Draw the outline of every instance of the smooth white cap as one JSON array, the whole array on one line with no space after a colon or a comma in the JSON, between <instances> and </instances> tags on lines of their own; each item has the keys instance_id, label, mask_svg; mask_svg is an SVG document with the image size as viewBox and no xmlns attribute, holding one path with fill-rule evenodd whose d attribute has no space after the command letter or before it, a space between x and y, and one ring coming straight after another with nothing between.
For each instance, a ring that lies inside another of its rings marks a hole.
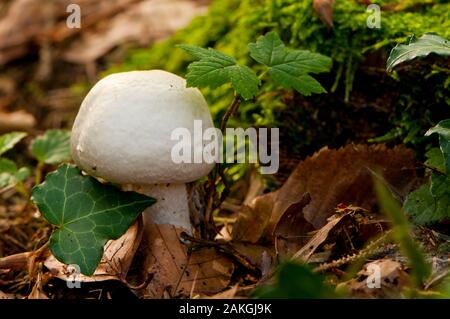
<instances>
[{"instance_id":1,"label":"smooth white cap","mask_svg":"<svg viewBox=\"0 0 450 319\"><path fill-rule=\"evenodd\" d=\"M194 120L201 120L203 130L214 126L206 101L198 89L186 87L186 81L177 75L161 70L136 71L113 74L102 79L93 87L83 101L73 127L71 138L72 156L77 165L90 174L114 183L129 184L184 183L193 181L208 174L215 164L204 163L175 163L171 157L172 147L180 141L171 139L172 131L177 128L187 128L191 133L191 140L193 140ZM201 148L209 142L200 141L192 148Z\"/></svg>"}]
</instances>

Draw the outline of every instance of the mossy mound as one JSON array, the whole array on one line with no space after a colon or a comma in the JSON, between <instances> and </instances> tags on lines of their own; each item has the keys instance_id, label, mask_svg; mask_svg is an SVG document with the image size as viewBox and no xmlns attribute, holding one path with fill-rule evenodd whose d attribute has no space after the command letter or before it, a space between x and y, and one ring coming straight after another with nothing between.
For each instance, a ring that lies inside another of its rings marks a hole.
<instances>
[{"instance_id":1,"label":"mossy mound","mask_svg":"<svg viewBox=\"0 0 450 319\"><path fill-rule=\"evenodd\" d=\"M279 127L285 142L281 144L291 156L305 156L325 145L336 147L351 142L363 142L385 135L380 140L406 143L422 153L429 140L424 140L423 132L439 120L450 116L449 80L449 63L433 57L417 62L391 75L386 74L385 65L389 52L396 43L406 41L410 35L421 35L427 32L433 32L450 39L450 5L444 1L420 0L396 1L374 1L382 6L380 29L369 29L366 22L370 14L364 1L337 1L334 10L334 27L330 29L322 22L314 11L311 0L218 0L213 2L207 15L197 18L186 28L164 41L157 43L148 49L140 49L130 52L124 64L111 66L108 73L134 69L148 69L159 68L184 75L190 58L182 50L175 48L175 44L186 43L206 47L212 47L234 56L242 63L253 66L253 61L249 58L247 44L268 31L275 30L290 47L306 49L330 56L333 60L333 72L317 77L329 93L306 98L293 93L281 90L268 81L263 85L262 92L255 100L242 105L239 116L229 124L246 127L251 125ZM217 122L232 99L231 89L225 86L213 91L203 90Z\"/></svg>"}]
</instances>

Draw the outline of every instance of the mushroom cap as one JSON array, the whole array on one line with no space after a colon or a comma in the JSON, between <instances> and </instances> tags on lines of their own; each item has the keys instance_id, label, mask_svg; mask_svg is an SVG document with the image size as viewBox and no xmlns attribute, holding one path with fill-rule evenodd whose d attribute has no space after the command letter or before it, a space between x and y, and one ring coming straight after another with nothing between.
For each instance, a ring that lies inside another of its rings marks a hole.
<instances>
[{"instance_id":1,"label":"mushroom cap","mask_svg":"<svg viewBox=\"0 0 450 319\"><path fill-rule=\"evenodd\" d=\"M82 103L72 129L71 142L72 156L77 165L88 173L114 183L128 184L184 183L193 181L208 174L215 164L204 163L175 163L171 158L172 147L181 141L171 139L172 131L177 128L187 128L191 134L192 145L191 150L193 160L193 148L203 148L206 143L201 140L194 145L194 120L202 120L202 130L214 127L206 101L198 89L186 87L186 81L177 75L161 70L136 71L113 74L102 79L91 89Z\"/></svg>"}]
</instances>

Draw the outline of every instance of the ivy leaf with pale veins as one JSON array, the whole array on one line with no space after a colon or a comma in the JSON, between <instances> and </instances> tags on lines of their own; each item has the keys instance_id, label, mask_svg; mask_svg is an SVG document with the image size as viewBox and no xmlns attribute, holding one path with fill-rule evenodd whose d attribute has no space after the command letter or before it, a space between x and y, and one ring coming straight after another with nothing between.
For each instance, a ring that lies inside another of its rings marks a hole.
<instances>
[{"instance_id":1,"label":"ivy leaf with pale veins","mask_svg":"<svg viewBox=\"0 0 450 319\"><path fill-rule=\"evenodd\" d=\"M400 64L414 59L418 57L423 57L427 56L432 53L444 56L450 56L450 41L447 40L435 34L431 33L428 33L419 38L411 37L407 45L403 44L399 44L395 47L392 50L387 61L387 71L390 72L395 67Z\"/></svg>"},{"instance_id":2,"label":"ivy leaf with pale veins","mask_svg":"<svg viewBox=\"0 0 450 319\"><path fill-rule=\"evenodd\" d=\"M55 226L55 230L52 234L50 240L50 248L55 257L63 263L79 265L81 273L88 275L93 274L102 257L104 244L109 240L119 238L133 223L140 213L156 202L153 198L133 192L123 192L112 186L102 184L90 176L83 176L78 168L72 165L64 164L57 170L47 175L45 182L34 188L32 194L32 199L38 207L42 215L47 221Z\"/></svg>"},{"instance_id":3,"label":"ivy leaf with pale veins","mask_svg":"<svg viewBox=\"0 0 450 319\"><path fill-rule=\"evenodd\" d=\"M288 90L292 88L300 93L307 96L313 93L326 93L326 91L317 80L307 73L311 73L315 74L329 71L331 67L332 61L329 57L316 53L305 50L288 50L276 32L270 32L265 35L258 38L256 42L248 45L251 57L258 62L269 67L268 73L273 80Z\"/></svg>"},{"instance_id":4,"label":"ivy leaf with pale veins","mask_svg":"<svg viewBox=\"0 0 450 319\"><path fill-rule=\"evenodd\" d=\"M6 134L0 136L0 156L4 154L6 152L11 149L27 135L26 133L22 132L14 132Z\"/></svg>"},{"instance_id":5,"label":"ivy leaf with pale veins","mask_svg":"<svg viewBox=\"0 0 450 319\"><path fill-rule=\"evenodd\" d=\"M444 157L445 164L445 168L447 173L450 173L450 119L448 119L440 122L434 127L428 130L426 134L426 136L428 136L434 133L436 133L439 135L439 139L440 149Z\"/></svg>"},{"instance_id":6,"label":"ivy leaf with pale veins","mask_svg":"<svg viewBox=\"0 0 450 319\"><path fill-rule=\"evenodd\" d=\"M178 47L199 60L188 65L188 72L186 76L188 86L193 87L209 87L213 89L230 82L235 91L246 100L252 98L258 93L258 89L260 84L260 80L252 70L246 66L238 64L234 58L211 48L207 49L190 45L178 45Z\"/></svg>"},{"instance_id":7,"label":"ivy leaf with pale veins","mask_svg":"<svg viewBox=\"0 0 450 319\"><path fill-rule=\"evenodd\" d=\"M71 160L70 139L70 131L64 130L49 130L43 135L38 137L32 142L31 147L31 152L33 155L39 162L49 164L58 164L67 160Z\"/></svg>"}]
</instances>

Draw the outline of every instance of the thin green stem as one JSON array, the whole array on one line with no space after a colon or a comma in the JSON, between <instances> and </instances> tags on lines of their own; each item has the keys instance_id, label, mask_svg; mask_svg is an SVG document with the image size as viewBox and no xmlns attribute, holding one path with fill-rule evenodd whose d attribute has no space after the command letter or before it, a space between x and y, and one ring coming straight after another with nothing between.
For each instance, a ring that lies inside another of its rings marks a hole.
<instances>
[{"instance_id":1,"label":"thin green stem","mask_svg":"<svg viewBox=\"0 0 450 319\"><path fill-rule=\"evenodd\" d=\"M213 211L215 208L214 204L214 200L217 194L217 190L216 186L219 178L222 178L222 181L227 188L227 185L222 169L221 163L216 163L215 167L208 176L209 182L208 198L207 203L205 215L205 238L208 238L211 233L214 237L217 232L212 226L213 222ZM223 135L225 134L226 128L228 121L238 110L241 103L241 98L239 94L235 94L234 98L224 115L222 119L220 128Z\"/></svg>"},{"instance_id":2,"label":"thin green stem","mask_svg":"<svg viewBox=\"0 0 450 319\"><path fill-rule=\"evenodd\" d=\"M15 187L17 192L24 196L24 197L29 198L30 196L30 194L23 183L24 182L18 182Z\"/></svg>"},{"instance_id":3,"label":"thin green stem","mask_svg":"<svg viewBox=\"0 0 450 319\"><path fill-rule=\"evenodd\" d=\"M236 94L232 102L225 113L222 119L220 128L223 134L224 133L225 133L227 123L231 116L233 116L237 111L238 110L241 103L241 100L240 95Z\"/></svg>"},{"instance_id":4,"label":"thin green stem","mask_svg":"<svg viewBox=\"0 0 450 319\"><path fill-rule=\"evenodd\" d=\"M42 174L44 163L39 161L36 167L35 178L35 185L39 185L41 182L42 178Z\"/></svg>"}]
</instances>

